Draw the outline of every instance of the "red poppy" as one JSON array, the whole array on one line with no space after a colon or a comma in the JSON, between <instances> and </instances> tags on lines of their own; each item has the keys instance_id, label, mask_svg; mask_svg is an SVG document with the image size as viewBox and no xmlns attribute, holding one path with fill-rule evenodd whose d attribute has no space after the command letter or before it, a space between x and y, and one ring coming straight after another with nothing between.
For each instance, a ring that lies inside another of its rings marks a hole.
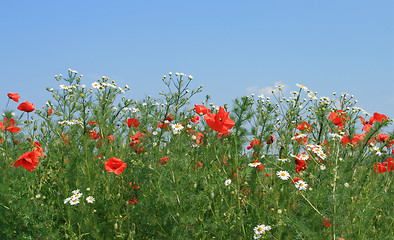
<instances>
[{"instance_id":1,"label":"red poppy","mask_svg":"<svg viewBox=\"0 0 394 240\"><path fill-rule=\"evenodd\" d=\"M159 128L163 128L164 125L164 128L167 128L168 126L167 122L166 124L165 122L163 126L163 123L157 123L157 124Z\"/></svg>"},{"instance_id":2,"label":"red poppy","mask_svg":"<svg viewBox=\"0 0 394 240\"><path fill-rule=\"evenodd\" d=\"M50 117L53 113L53 108L50 108L47 112Z\"/></svg>"},{"instance_id":3,"label":"red poppy","mask_svg":"<svg viewBox=\"0 0 394 240\"><path fill-rule=\"evenodd\" d=\"M323 224L325 227L330 227L330 222L326 221L324 221Z\"/></svg>"},{"instance_id":4,"label":"red poppy","mask_svg":"<svg viewBox=\"0 0 394 240\"><path fill-rule=\"evenodd\" d=\"M198 124L199 122L200 117L197 115L194 116L194 117L189 120L192 122Z\"/></svg>"},{"instance_id":5,"label":"red poppy","mask_svg":"<svg viewBox=\"0 0 394 240\"><path fill-rule=\"evenodd\" d=\"M274 141L274 135L270 135L269 139L265 142L268 144L272 144Z\"/></svg>"},{"instance_id":6,"label":"red poppy","mask_svg":"<svg viewBox=\"0 0 394 240\"><path fill-rule=\"evenodd\" d=\"M387 171L387 170L386 166L387 162L382 163L378 162L377 165L375 165L373 166L375 170L374 171L379 173L383 173Z\"/></svg>"},{"instance_id":7,"label":"red poppy","mask_svg":"<svg viewBox=\"0 0 394 240\"><path fill-rule=\"evenodd\" d=\"M42 153L39 151L33 151L25 153L23 155L19 157L19 158L14 164L15 167L23 166L26 170L31 171L32 171L37 168L39 161L39 157Z\"/></svg>"},{"instance_id":8,"label":"red poppy","mask_svg":"<svg viewBox=\"0 0 394 240\"><path fill-rule=\"evenodd\" d=\"M113 172L117 175L121 174L126 167L127 163L123 163L123 161L122 160L118 158L113 157L106 161L104 162L105 166L105 169L109 172Z\"/></svg>"},{"instance_id":9,"label":"red poppy","mask_svg":"<svg viewBox=\"0 0 394 240\"><path fill-rule=\"evenodd\" d=\"M169 158L168 156L166 157L164 157L160 158L159 166L161 166L166 163L167 163L167 162Z\"/></svg>"},{"instance_id":10,"label":"red poppy","mask_svg":"<svg viewBox=\"0 0 394 240\"><path fill-rule=\"evenodd\" d=\"M170 114L171 115L169 115L164 119L170 122L174 120L174 116Z\"/></svg>"},{"instance_id":11,"label":"red poppy","mask_svg":"<svg viewBox=\"0 0 394 240\"><path fill-rule=\"evenodd\" d=\"M354 134L353 138L352 139L353 146L356 146L358 143L363 141L364 139L364 135L362 134Z\"/></svg>"},{"instance_id":12,"label":"red poppy","mask_svg":"<svg viewBox=\"0 0 394 240\"><path fill-rule=\"evenodd\" d=\"M0 122L0 131L1 131L5 130L5 126L3 122Z\"/></svg>"},{"instance_id":13,"label":"red poppy","mask_svg":"<svg viewBox=\"0 0 394 240\"><path fill-rule=\"evenodd\" d=\"M387 120L387 116L382 114L380 114L376 112L375 112L373 116L375 121L378 122L382 122L383 120Z\"/></svg>"},{"instance_id":14,"label":"red poppy","mask_svg":"<svg viewBox=\"0 0 394 240\"><path fill-rule=\"evenodd\" d=\"M92 126L93 125L99 126L97 125L99 124L95 121L89 121L88 124Z\"/></svg>"},{"instance_id":15,"label":"red poppy","mask_svg":"<svg viewBox=\"0 0 394 240\"><path fill-rule=\"evenodd\" d=\"M35 110L33 103L31 103L27 101L22 103L16 108L19 110L26 112L31 112Z\"/></svg>"},{"instance_id":16,"label":"red poppy","mask_svg":"<svg viewBox=\"0 0 394 240\"><path fill-rule=\"evenodd\" d=\"M204 115L210 112L210 109L207 109L205 106L201 105L194 105L195 107L196 113L200 115Z\"/></svg>"},{"instance_id":17,"label":"red poppy","mask_svg":"<svg viewBox=\"0 0 394 240\"><path fill-rule=\"evenodd\" d=\"M15 120L11 118L9 121L6 117L4 120L4 125L2 122L0 125L0 131L5 129L3 128L6 127L6 129L4 130L9 131L15 133L19 132L21 128L13 126L15 125Z\"/></svg>"},{"instance_id":18,"label":"red poppy","mask_svg":"<svg viewBox=\"0 0 394 240\"><path fill-rule=\"evenodd\" d=\"M293 184L299 181L300 180L304 180L298 177L294 177L290 183Z\"/></svg>"},{"instance_id":19,"label":"red poppy","mask_svg":"<svg viewBox=\"0 0 394 240\"><path fill-rule=\"evenodd\" d=\"M252 148L256 147L260 145L260 141L258 140L252 140L250 144L247 148L249 150ZM261 143L261 147L263 144L264 143Z\"/></svg>"},{"instance_id":20,"label":"red poppy","mask_svg":"<svg viewBox=\"0 0 394 240\"><path fill-rule=\"evenodd\" d=\"M296 129L301 130L301 131L305 129L305 130L309 129L310 125L306 122L305 121L303 122L299 125L296 127Z\"/></svg>"},{"instance_id":21,"label":"red poppy","mask_svg":"<svg viewBox=\"0 0 394 240\"><path fill-rule=\"evenodd\" d=\"M346 123L346 114L343 110L339 110L336 112L331 112L329 116L329 121L333 122L336 125L341 129L343 128L344 123Z\"/></svg>"},{"instance_id":22,"label":"red poppy","mask_svg":"<svg viewBox=\"0 0 394 240\"><path fill-rule=\"evenodd\" d=\"M360 119L363 125L362 131L368 132L372 127L373 130L373 126L372 126L374 123L374 117L370 117L369 121L365 121L363 117L360 117Z\"/></svg>"},{"instance_id":23,"label":"red poppy","mask_svg":"<svg viewBox=\"0 0 394 240\"><path fill-rule=\"evenodd\" d=\"M94 140L100 139L98 138L100 137L98 133L95 132L97 131L92 130L89 135L90 135L90 138Z\"/></svg>"},{"instance_id":24,"label":"red poppy","mask_svg":"<svg viewBox=\"0 0 394 240\"><path fill-rule=\"evenodd\" d=\"M389 135L384 133L380 133L382 134L378 134L377 137L377 141L380 142L385 142L389 139Z\"/></svg>"},{"instance_id":25,"label":"red poppy","mask_svg":"<svg viewBox=\"0 0 394 240\"><path fill-rule=\"evenodd\" d=\"M113 135L110 135L107 137L110 143L113 143L111 142L115 139Z\"/></svg>"},{"instance_id":26,"label":"red poppy","mask_svg":"<svg viewBox=\"0 0 394 240\"><path fill-rule=\"evenodd\" d=\"M69 146L70 142L67 136L63 133L62 134L62 138Z\"/></svg>"},{"instance_id":27,"label":"red poppy","mask_svg":"<svg viewBox=\"0 0 394 240\"><path fill-rule=\"evenodd\" d=\"M5 130L12 132L12 133L16 133L20 131L20 128L18 127L12 126L10 127L9 127Z\"/></svg>"},{"instance_id":28,"label":"red poppy","mask_svg":"<svg viewBox=\"0 0 394 240\"><path fill-rule=\"evenodd\" d=\"M132 127L136 128L138 127L140 123L139 120L138 120L134 118L129 118L131 119L126 120L128 121L124 120L127 124L130 129L131 125Z\"/></svg>"},{"instance_id":29,"label":"red poppy","mask_svg":"<svg viewBox=\"0 0 394 240\"><path fill-rule=\"evenodd\" d=\"M208 113L204 117L205 120L209 127L214 130L220 133L227 133L228 135L229 131L228 130L232 128L235 124L233 120L228 117L229 113L224 110L224 108L220 107L218 114Z\"/></svg>"},{"instance_id":30,"label":"red poppy","mask_svg":"<svg viewBox=\"0 0 394 240\"><path fill-rule=\"evenodd\" d=\"M8 93L7 96L11 99L16 102L19 102L20 96L16 93Z\"/></svg>"}]
</instances>

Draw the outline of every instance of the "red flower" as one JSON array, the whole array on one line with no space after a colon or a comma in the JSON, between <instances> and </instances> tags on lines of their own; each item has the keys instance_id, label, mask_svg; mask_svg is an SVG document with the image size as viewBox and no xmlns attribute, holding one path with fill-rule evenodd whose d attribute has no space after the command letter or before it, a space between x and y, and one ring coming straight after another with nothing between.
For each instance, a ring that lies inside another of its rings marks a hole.
<instances>
[{"instance_id":1,"label":"red flower","mask_svg":"<svg viewBox=\"0 0 394 240\"><path fill-rule=\"evenodd\" d=\"M11 132L16 133L20 131L20 128L19 127L11 126L12 127L8 127L6 130Z\"/></svg>"},{"instance_id":2,"label":"red flower","mask_svg":"<svg viewBox=\"0 0 394 240\"><path fill-rule=\"evenodd\" d=\"M378 122L382 122L383 120L387 120L387 116L383 115L384 114L380 114L375 112L373 116L375 121Z\"/></svg>"},{"instance_id":3,"label":"red flower","mask_svg":"<svg viewBox=\"0 0 394 240\"><path fill-rule=\"evenodd\" d=\"M19 110L26 112L31 112L35 110L33 103L31 103L27 101L22 103L16 108Z\"/></svg>"},{"instance_id":4,"label":"red flower","mask_svg":"<svg viewBox=\"0 0 394 240\"><path fill-rule=\"evenodd\" d=\"M296 127L296 129L301 130L301 131L305 129L307 129L305 130L309 129L310 125L306 122L302 122L301 124Z\"/></svg>"},{"instance_id":5,"label":"red flower","mask_svg":"<svg viewBox=\"0 0 394 240\"><path fill-rule=\"evenodd\" d=\"M105 166L105 169L109 172L113 172L117 175L121 174L126 167L127 163L123 163L123 161L122 160L118 158L113 157L106 161L104 162Z\"/></svg>"},{"instance_id":6,"label":"red flower","mask_svg":"<svg viewBox=\"0 0 394 240\"><path fill-rule=\"evenodd\" d=\"M372 126L374 123L374 117L370 117L369 121L366 122L363 117L360 117L360 119L363 125L362 131L368 132L372 127L373 130L373 126Z\"/></svg>"},{"instance_id":7,"label":"red flower","mask_svg":"<svg viewBox=\"0 0 394 240\"><path fill-rule=\"evenodd\" d=\"M229 131L228 130L232 128L235 124L233 120L228 117L229 113L225 111L221 106L217 114L210 113L206 113L208 114L204 116L204 118L209 127L216 131L220 133L227 133L228 135Z\"/></svg>"},{"instance_id":8,"label":"red flower","mask_svg":"<svg viewBox=\"0 0 394 240\"><path fill-rule=\"evenodd\" d=\"M362 134L354 134L353 138L352 139L353 146L356 146L358 143L363 141L364 139L364 135Z\"/></svg>"},{"instance_id":9,"label":"red flower","mask_svg":"<svg viewBox=\"0 0 394 240\"><path fill-rule=\"evenodd\" d=\"M382 173L387 171L387 169L385 165L388 163L386 162L382 163L384 164L378 162L377 165L375 165L373 166L375 170L373 171L380 173Z\"/></svg>"},{"instance_id":10,"label":"red flower","mask_svg":"<svg viewBox=\"0 0 394 240\"><path fill-rule=\"evenodd\" d=\"M21 128L13 126L15 125L15 120L11 118L9 121L7 118L5 118L3 123L0 122L0 131L5 129L4 128L6 127L6 129L4 130L9 131L15 133L19 132Z\"/></svg>"},{"instance_id":11,"label":"red flower","mask_svg":"<svg viewBox=\"0 0 394 240\"><path fill-rule=\"evenodd\" d=\"M389 135L384 133L380 133L382 134L378 134L377 137L377 141L380 142L385 142L389 139Z\"/></svg>"},{"instance_id":12,"label":"red flower","mask_svg":"<svg viewBox=\"0 0 394 240\"><path fill-rule=\"evenodd\" d=\"M107 137L110 143L113 143L111 142L115 139L113 135L110 135Z\"/></svg>"},{"instance_id":13,"label":"red flower","mask_svg":"<svg viewBox=\"0 0 394 240\"><path fill-rule=\"evenodd\" d=\"M131 119L126 120L128 121L124 120L127 124L130 129L131 125L132 127L136 128L138 127L140 123L139 120L138 120L134 118L129 118Z\"/></svg>"},{"instance_id":14,"label":"red flower","mask_svg":"<svg viewBox=\"0 0 394 240\"><path fill-rule=\"evenodd\" d=\"M326 221L324 221L323 224L325 227L330 227L330 222Z\"/></svg>"},{"instance_id":15,"label":"red flower","mask_svg":"<svg viewBox=\"0 0 394 240\"><path fill-rule=\"evenodd\" d=\"M97 125L99 124L95 121L89 121L88 124L92 126L93 125L99 126Z\"/></svg>"},{"instance_id":16,"label":"red flower","mask_svg":"<svg viewBox=\"0 0 394 240\"><path fill-rule=\"evenodd\" d=\"M259 146L260 145L260 141L258 140L252 140L250 144L247 148L249 150L254 147L257 146ZM261 145L262 147L263 143L261 143Z\"/></svg>"},{"instance_id":17,"label":"red flower","mask_svg":"<svg viewBox=\"0 0 394 240\"><path fill-rule=\"evenodd\" d=\"M329 116L329 121L333 122L336 125L341 129L343 128L344 123L346 123L346 115L344 111L343 110L339 110L336 112L331 112Z\"/></svg>"},{"instance_id":18,"label":"red flower","mask_svg":"<svg viewBox=\"0 0 394 240\"><path fill-rule=\"evenodd\" d=\"M167 162L169 158L168 156L166 157L164 157L160 158L159 166L161 166L166 163L167 163Z\"/></svg>"},{"instance_id":19,"label":"red flower","mask_svg":"<svg viewBox=\"0 0 394 240\"><path fill-rule=\"evenodd\" d=\"M262 171L262 170L264 167L263 163L262 165L261 163L257 168L257 169L259 172Z\"/></svg>"},{"instance_id":20,"label":"red flower","mask_svg":"<svg viewBox=\"0 0 394 240\"><path fill-rule=\"evenodd\" d=\"M170 121L170 122L174 120L174 116L170 114L171 115L168 115L165 119L165 120Z\"/></svg>"},{"instance_id":21,"label":"red flower","mask_svg":"<svg viewBox=\"0 0 394 240\"><path fill-rule=\"evenodd\" d=\"M50 108L47 112L50 117L53 113L53 108Z\"/></svg>"},{"instance_id":22,"label":"red flower","mask_svg":"<svg viewBox=\"0 0 394 240\"><path fill-rule=\"evenodd\" d=\"M200 115L204 115L210 112L210 109L207 109L205 106L201 105L194 105L195 107L196 113Z\"/></svg>"},{"instance_id":23,"label":"red flower","mask_svg":"<svg viewBox=\"0 0 394 240\"><path fill-rule=\"evenodd\" d=\"M95 132L97 131L92 130L90 133L90 138L94 140L100 139L98 138L100 137L98 133Z\"/></svg>"},{"instance_id":24,"label":"red flower","mask_svg":"<svg viewBox=\"0 0 394 240\"><path fill-rule=\"evenodd\" d=\"M274 141L274 135L271 135L267 141L265 142L268 144L272 144Z\"/></svg>"},{"instance_id":25,"label":"red flower","mask_svg":"<svg viewBox=\"0 0 394 240\"><path fill-rule=\"evenodd\" d=\"M197 115L194 116L194 117L189 120L192 122L198 124L199 122L200 117Z\"/></svg>"},{"instance_id":26,"label":"red flower","mask_svg":"<svg viewBox=\"0 0 394 240\"><path fill-rule=\"evenodd\" d=\"M23 166L26 170L31 171L35 170L38 165L39 161L39 157L42 153L40 151L36 150L34 151L33 151L25 153L21 156L19 158L14 164L15 167Z\"/></svg>"},{"instance_id":27,"label":"red flower","mask_svg":"<svg viewBox=\"0 0 394 240\"><path fill-rule=\"evenodd\" d=\"M16 102L19 102L20 96L16 93L8 93L7 96L11 99Z\"/></svg>"}]
</instances>

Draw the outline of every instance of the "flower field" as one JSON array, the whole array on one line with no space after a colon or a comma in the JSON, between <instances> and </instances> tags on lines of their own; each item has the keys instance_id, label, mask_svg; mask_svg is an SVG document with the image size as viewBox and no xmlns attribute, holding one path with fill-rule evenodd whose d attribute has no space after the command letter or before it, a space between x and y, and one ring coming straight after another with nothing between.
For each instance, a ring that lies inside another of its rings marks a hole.
<instances>
[{"instance_id":1,"label":"flower field","mask_svg":"<svg viewBox=\"0 0 394 240\"><path fill-rule=\"evenodd\" d=\"M127 99L128 86L119 87L115 82L104 77L92 83L85 82L75 70L69 70L66 76L58 75L47 89L49 101L41 108L37 108L32 101L12 91L6 96L0 96L7 105L0 122L0 239L334 239L393 239L393 189L392 185L394 144L394 133L384 130L394 121L383 113L369 113L357 106L357 102L352 95L334 93L332 98L317 97L317 93L299 84L289 93L279 84L270 97L252 95L234 99L232 106L214 106L208 94L204 102L193 102L193 96L202 92L203 85L192 90L193 77L180 73L170 73L162 78L164 89L157 100L149 96L141 100Z\"/></svg>"}]
</instances>

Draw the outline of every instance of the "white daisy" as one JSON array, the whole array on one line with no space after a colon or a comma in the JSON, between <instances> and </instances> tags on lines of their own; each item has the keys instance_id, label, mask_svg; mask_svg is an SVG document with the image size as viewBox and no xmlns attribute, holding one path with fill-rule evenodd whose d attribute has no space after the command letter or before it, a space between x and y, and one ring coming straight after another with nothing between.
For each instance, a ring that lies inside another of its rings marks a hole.
<instances>
[{"instance_id":1,"label":"white daisy","mask_svg":"<svg viewBox=\"0 0 394 240\"><path fill-rule=\"evenodd\" d=\"M255 162L253 163L249 163L248 166L252 167L256 167L262 164L259 162Z\"/></svg>"},{"instance_id":2,"label":"white daisy","mask_svg":"<svg viewBox=\"0 0 394 240\"><path fill-rule=\"evenodd\" d=\"M73 198L70 197L65 199L64 200L64 204L67 204L69 202L71 202L69 201Z\"/></svg>"},{"instance_id":3,"label":"white daisy","mask_svg":"<svg viewBox=\"0 0 394 240\"><path fill-rule=\"evenodd\" d=\"M125 90L123 88L119 87L117 88L122 92L120 93L125 93Z\"/></svg>"},{"instance_id":4,"label":"white daisy","mask_svg":"<svg viewBox=\"0 0 394 240\"><path fill-rule=\"evenodd\" d=\"M326 168L326 166L322 164L321 166L320 164L320 169L323 170L327 169Z\"/></svg>"},{"instance_id":5,"label":"white daisy","mask_svg":"<svg viewBox=\"0 0 394 240\"><path fill-rule=\"evenodd\" d=\"M184 127L179 123L175 124L174 124L171 126L173 130L173 133L176 134L180 132Z\"/></svg>"},{"instance_id":6,"label":"white daisy","mask_svg":"<svg viewBox=\"0 0 394 240\"><path fill-rule=\"evenodd\" d=\"M300 180L295 183L295 187L300 190L306 190L306 189L308 185L302 180Z\"/></svg>"},{"instance_id":7,"label":"white daisy","mask_svg":"<svg viewBox=\"0 0 394 240\"><path fill-rule=\"evenodd\" d=\"M254 234L253 238L256 239L262 238L261 237L261 235L259 234Z\"/></svg>"},{"instance_id":8,"label":"white daisy","mask_svg":"<svg viewBox=\"0 0 394 240\"><path fill-rule=\"evenodd\" d=\"M306 92L308 89L306 86L298 84L296 84L298 87L304 89Z\"/></svg>"},{"instance_id":9,"label":"white daisy","mask_svg":"<svg viewBox=\"0 0 394 240\"><path fill-rule=\"evenodd\" d=\"M100 89L101 88L101 84L97 82L93 82L92 85L93 88Z\"/></svg>"},{"instance_id":10,"label":"white daisy","mask_svg":"<svg viewBox=\"0 0 394 240\"><path fill-rule=\"evenodd\" d=\"M283 159L279 158L278 157L278 161L283 162L287 162L290 161L286 158L281 158Z\"/></svg>"},{"instance_id":11,"label":"white daisy","mask_svg":"<svg viewBox=\"0 0 394 240\"><path fill-rule=\"evenodd\" d=\"M232 179L227 179L225 182L225 186L226 186L230 185L232 181L230 180Z\"/></svg>"},{"instance_id":12,"label":"white daisy","mask_svg":"<svg viewBox=\"0 0 394 240\"><path fill-rule=\"evenodd\" d=\"M74 199L78 199L84 194L80 192L79 192L75 194L70 198Z\"/></svg>"},{"instance_id":13,"label":"white daisy","mask_svg":"<svg viewBox=\"0 0 394 240\"><path fill-rule=\"evenodd\" d=\"M75 205L79 203L80 203L79 198L74 198L76 199L71 199L70 202L71 205Z\"/></svg>"},{"instance_id":14,"label":"white daisy","mask_svg":"<svg viewBox=\"0 0 394 240\"><path fill-rule=\"evenodd\" d=\"M66 90L69 88L65 85L60 85L60 88Z\"/></svg>"},{"instance_id":15,"label":"white daisy","mask_svg":"<svg viewBox=\"0 0 394 240\"><path fill-rule=\"evenodd\" d=\"M88 196L86 199L87 202L89 203L93 203L95 200L92 196Z\"/></svg>"},{"instance_id":16,"label":"white daisy","mask_svg":"<svg viewBox=\"0 0 394 240\"><path fill-rule=\"evenodd\" d=\"M276 173L279 178L283 180L288 180L290 178L290 174L286 171L279 171Z\"/></svg>"},{"instance_id":17,"label":"white daisy","mask_svg":"<svg viewBox=\"0 0 394 240\"><path fill-rule=\"evenodd\" d=\"M79 193L80 191L80 189L75 189L77 190L73 190L72 193L74 195Z\"/></svg>"},{"instance_id":18,"label":"white daisy","mask_svg":"<svg viewBox=\"0 0 394 240\"><path fill-rule=\"evenodd\" d=\"M262 225L258 225L253 229L255 233L256 234L260 234L264 233L267 229L265 225L263 223Z\"/></svg>"}]
</instances>

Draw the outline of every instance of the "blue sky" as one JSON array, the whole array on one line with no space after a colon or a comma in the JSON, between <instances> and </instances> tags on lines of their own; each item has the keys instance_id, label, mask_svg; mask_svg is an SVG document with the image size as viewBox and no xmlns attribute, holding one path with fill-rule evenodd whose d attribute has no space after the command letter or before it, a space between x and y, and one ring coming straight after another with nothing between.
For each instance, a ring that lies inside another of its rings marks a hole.
<instances>
[{"instance_id":1,"label":"blue sky","mask_svg":"<svg viewBox=\"0 0 394 240\"><path fill-rule=\"evenodd\" d=\"M235 97L264 92L277 83L288 85L288 90L297 90L296 83L304 84L310 89L318 92L318 96L331 96L332 92L353 94L359 102L359 106L371 113L378 112L394 118L394 1L347 0L315 1L300 0L264 1L225 1L8 1L2 4L0 19L1 34L0 43L0 95L3 99L0 103L1 111L5 108L7 92L19 92L22 101L31 101L39 108L50 98L50 94L45 91L45 87L59 87L53 76L57 74L66 75L68 67L84 75L84 83L88 85L104 75L116 81L119 86L127 84L132 88L126 96L140 101L145 95L158 96L158 92L165 88L160 79L169 72L181 72L193 76L193 87L204 85L204 92L192 100L192 104L200 104L206 94L210 94L215 105L230 104Z\"/></svg>"}]
</instances>

